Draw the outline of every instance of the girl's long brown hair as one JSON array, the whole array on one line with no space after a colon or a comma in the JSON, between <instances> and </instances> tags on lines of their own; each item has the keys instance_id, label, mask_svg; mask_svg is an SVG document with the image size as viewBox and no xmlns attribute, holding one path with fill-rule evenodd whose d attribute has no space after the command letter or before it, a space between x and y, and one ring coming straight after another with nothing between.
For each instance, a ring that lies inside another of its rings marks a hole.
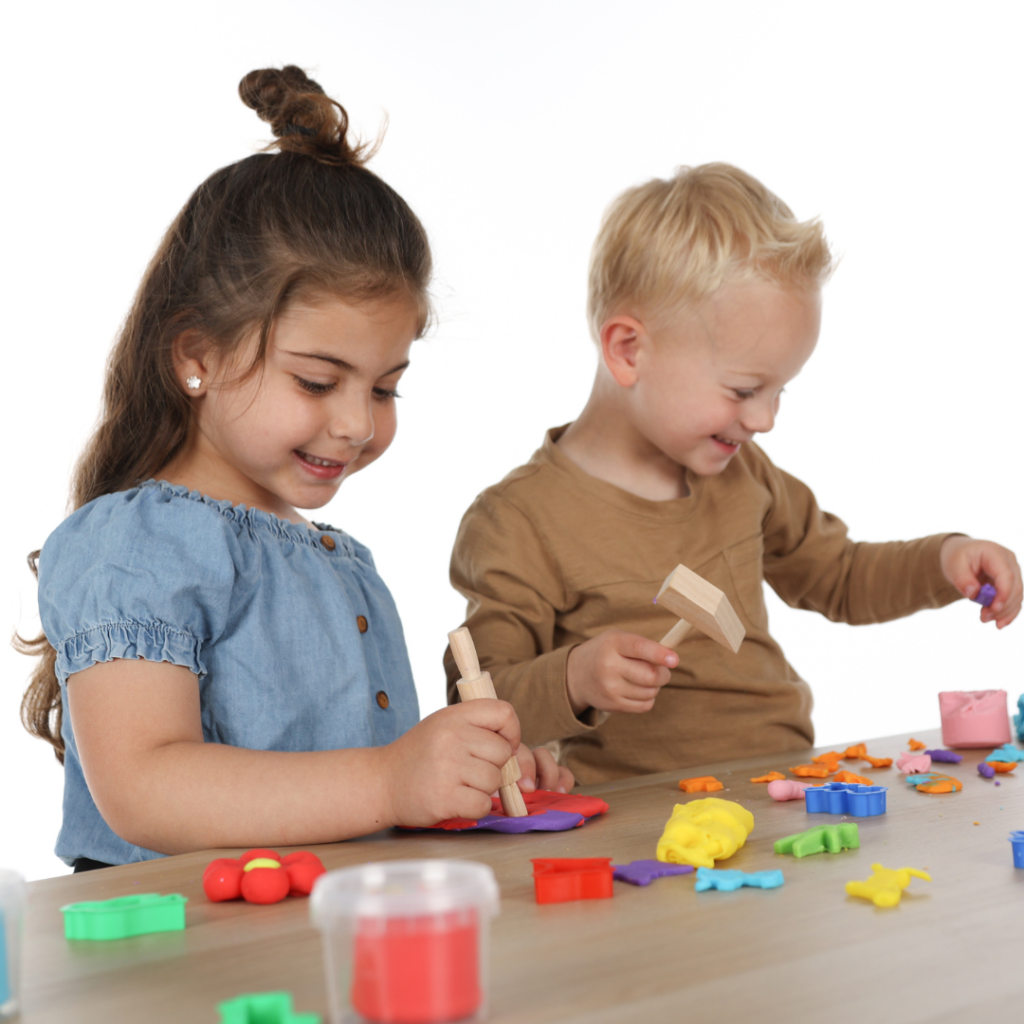
<instances>
[{"instance_id":1,"label":"girl's long brown hair","mask_svg":"<svg viewBox=\"0 0 1024 1024\"><path fill-rule=\"evenodd\" d=\"M348 114L298 67L251 71L239 84L240 98L273 128L275 153L260 153L217 171L198 187L170 226L147 269L108 362L100 423L75 467L70 498L72 511L103 495L130 488L155 475L180 449L189 433L190 403L174 373L170 351L175 337L195 329L226 354L258 331L258 347L250 371L261 366L273 321L297 289L323 291L355 302L391 295L406 296L419 307L421 333L429 318L430 249L423 226L402 198L363 164L377 148L347 140ZM44 634L32 640L15 636L15 645L21 652L41 657L22 702L21 719L30 733L52 744L63 763L61 691L55 671L56 653ZM29 555L30 568L37 575L38 550Z\"/></svg>"}]
</instances>

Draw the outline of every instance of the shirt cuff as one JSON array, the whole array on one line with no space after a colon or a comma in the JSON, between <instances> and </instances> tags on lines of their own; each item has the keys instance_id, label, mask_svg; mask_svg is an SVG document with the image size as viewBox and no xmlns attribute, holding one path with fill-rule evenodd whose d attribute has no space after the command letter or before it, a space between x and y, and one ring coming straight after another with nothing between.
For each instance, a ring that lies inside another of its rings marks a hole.
<instances>
[{"instance_id":1,"label":"shirt cuff","mask_svg":"<svg viewBox=\"0 0 1024 1024\"><path fill-rule=\"evenodd\" d=\"M207 672L200 658L200 641L186 631L171 628L161 623L144 623L126 621L101 625L75 634L55 646L57 655L56 673L61 683L65 683L69 675L88 669L94 664L108 662L115 659L168 662L188 669L201 678Z\"/></svg>"}]
</instances>

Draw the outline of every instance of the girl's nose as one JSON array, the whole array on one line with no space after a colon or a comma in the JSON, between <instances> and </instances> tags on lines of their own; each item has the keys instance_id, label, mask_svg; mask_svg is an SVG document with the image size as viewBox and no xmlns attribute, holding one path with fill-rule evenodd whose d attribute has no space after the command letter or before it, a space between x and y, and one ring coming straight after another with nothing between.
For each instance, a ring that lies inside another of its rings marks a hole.
<instances>
[{"instance_id":1,"label":"girl's nose","mask_svg":"<svg viewBox=\"0 0 1024 1024\"><path fill-rule=\"evenodd\" d=\"M365 445L373 438L375 431L371 400L349 402L335 414L328 429L329 434L333 439L346 440L353 446Z\"/></svg>"}]
</instances>

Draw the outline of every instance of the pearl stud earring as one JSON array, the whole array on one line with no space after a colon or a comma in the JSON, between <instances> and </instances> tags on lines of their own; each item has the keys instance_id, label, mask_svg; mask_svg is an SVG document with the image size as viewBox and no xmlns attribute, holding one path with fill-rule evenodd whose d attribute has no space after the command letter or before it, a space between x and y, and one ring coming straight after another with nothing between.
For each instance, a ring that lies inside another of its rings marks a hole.
<instances>
[{"instance_id":1,"label":"pearl stud earring","mask_svg":"<svg viewBox=\"0 0 1024 1024\"><path fill-rule=\"evenodd\" d=\"M186 378L186 385L188 389L194 391L199 389L202 382L199 377L193 375Z\"/></svg>"}]
</instances>

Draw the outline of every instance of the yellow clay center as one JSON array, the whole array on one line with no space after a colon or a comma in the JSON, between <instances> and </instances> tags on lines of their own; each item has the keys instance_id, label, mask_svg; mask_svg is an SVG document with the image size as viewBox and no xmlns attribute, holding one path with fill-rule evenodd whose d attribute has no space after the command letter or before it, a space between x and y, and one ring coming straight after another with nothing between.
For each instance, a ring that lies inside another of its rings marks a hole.
<instances>
[{"instance_id":1,"label":"yellow clay center","mask_svg":"<svg viewBox=\"0 0 1024 1024\"><path fill-rule=\"evenodd\" d=\"M269 858L255 858L245 864L243 871L247 872L257 868L281 868L280 862Z\"/></svg>"}]
</instances>

